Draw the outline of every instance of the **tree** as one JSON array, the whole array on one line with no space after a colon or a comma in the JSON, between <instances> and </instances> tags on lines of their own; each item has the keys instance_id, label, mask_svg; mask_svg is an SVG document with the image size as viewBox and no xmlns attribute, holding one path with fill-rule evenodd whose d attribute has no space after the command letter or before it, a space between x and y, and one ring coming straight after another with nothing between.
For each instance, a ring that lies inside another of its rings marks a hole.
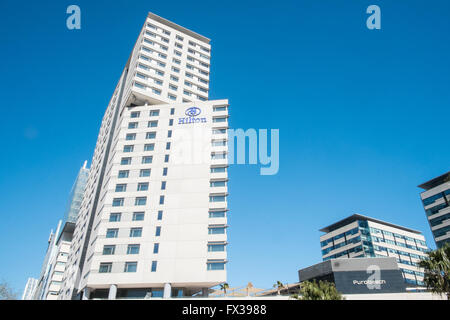
<instances>
[{"instance_id":1,"label":"tree","mask_svg":"<svg viewBox=\"0 0 450 320\"><path fill-rule=\"evenodd\" d=\"M424 281L428 289L432 292L440 295L445 294L450 301L450 243L445 243L442 247L433 251L428 252L428 257L424 259L419 262L419 266L424 269Z\"/></svg>"},{"instance_id":2,"label":"tree","mask_svg":"<svg viewBox=\"0 0 450 320\"><path fill-rule=\"evenodd\" d=\"M0 300L17 300L17 297L18 293L11 288L7 282L3 281L0 284Z\"/></svg>"},{"instance_id":3,"label":"tree","mask_svg":"<svg viewBox=\"0 0 450 320\"><path fill-rule=\"evenodd\" d=\"M301 283L300 288L298 295L293 295L292 297L299 300L344 300L341 294L337 290L334 284L330 282L326 281L319 281L318 284L315 280L312 282L306 281Z\"/></svg>"},{"instance_id":4,"label":"tree","mask_svg":"<svg viewBox=\"0 0 450 320\"><path fill-rule=\"evenodd\" d=\"M282 282L278 281L272 286L277 289L277 295L280 295L281 294L281 290L284 286L284 284Z\"/></svg>"},{"instance_id":5,"label":"tree","mask_svg":"<svg viewBox=\"0 0 450 320\"><path fill-rule=\"evenodd\" d=\"M224 295L226 295L226 291L229 287L228 283L224 283L220 285L220 289L224 291Z\"/></svg>"}]
</instances>

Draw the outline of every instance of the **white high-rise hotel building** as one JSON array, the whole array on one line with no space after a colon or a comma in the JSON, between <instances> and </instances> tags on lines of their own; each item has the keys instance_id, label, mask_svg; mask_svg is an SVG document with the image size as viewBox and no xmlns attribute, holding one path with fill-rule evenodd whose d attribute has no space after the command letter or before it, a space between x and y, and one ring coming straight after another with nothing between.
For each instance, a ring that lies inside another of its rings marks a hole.
<instances>
[{"instance_id":1,"label":"white high-rise hotel building","mask_svg":"<svg viewBox=\"0 0 450 320\"><path fill-rule=\"evenodd\" d=\"M228 100L208 101L211 46L208 39L151 13L149 13L107 108L101 126L81 207L76 224L59 299L126 298L184 296L207 293L207 288L226 282L227 208L227 154ZM190 148L200 142L201 148ZM190 151L196 160L190 161Z\"/></svg>"}]
</instances>

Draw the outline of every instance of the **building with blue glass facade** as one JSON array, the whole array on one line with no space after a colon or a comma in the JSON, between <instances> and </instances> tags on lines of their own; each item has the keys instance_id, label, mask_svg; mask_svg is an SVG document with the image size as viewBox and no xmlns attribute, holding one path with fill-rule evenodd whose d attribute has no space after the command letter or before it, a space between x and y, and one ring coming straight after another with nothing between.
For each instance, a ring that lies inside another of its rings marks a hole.
<instances>
[{"instance_id":1,"label":"building with blue glass facade","mask_svg":"<svg viewBox=\"0 0 450 320\"><path fill-rule=\"evenodd\" d=\"M431 230L437 247L440 248L445 243L450 241L450 171L442 175L420 185L418 186L425 190L420 195Z\"/></svg>"},{"instance_id":2,"label":"building with blue glass facade","mask_svg":"<svg viewBox=\"0 0 450 320\"><path fill-rule=\"evenodd\" d=\"M420 260L426 257L426 252L429 250L426 244L424 236L418 231L368 217L359 214L355 214L319 230L326 233L320 237L322 253L322 257L324 261L339 258L344 258L395 257L407 285L409 289L424 286L423 279L424 275L422 269L417 265Z\"/></svg>"}]
</instances>

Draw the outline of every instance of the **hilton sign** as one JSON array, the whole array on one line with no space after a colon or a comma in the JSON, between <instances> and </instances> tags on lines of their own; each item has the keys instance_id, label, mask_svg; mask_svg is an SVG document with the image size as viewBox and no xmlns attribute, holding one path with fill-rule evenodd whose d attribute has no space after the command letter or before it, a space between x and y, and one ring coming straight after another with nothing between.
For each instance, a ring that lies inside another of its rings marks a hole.
<instances>
[{"instance_id":1,"label":"hilton sign","mask_svg":"<svg viewBox=\"0 0 450 320\"><path fill-rule=\"evenodd\" d=\"M191 107L186 110L185 113L187 116L188 117L179 118L179 120L178 124L183 124L202 123L206 123L206 118L204 117L196 117L199 116L201 113L201 109L196 107Z\"/></svg>"}]
</instances>

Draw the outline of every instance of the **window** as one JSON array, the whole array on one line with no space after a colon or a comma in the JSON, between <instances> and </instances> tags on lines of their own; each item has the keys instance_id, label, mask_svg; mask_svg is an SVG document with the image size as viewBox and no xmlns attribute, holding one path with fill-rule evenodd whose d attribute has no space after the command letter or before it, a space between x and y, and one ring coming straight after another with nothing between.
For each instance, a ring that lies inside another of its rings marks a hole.
<instances>
[{"instance_id":1,"label":"window","mask_svg":"<svg viewBox=\"0 0 450 320\"><path fill-rule=\"evenodd\" d=\"M212 132L214 134L224 134L226 133L226 129L224 128L220 128L222 129L213 129Z\"/></svg>"},{"instance_id":2,"label":"window","mask_svg":"<svg viewBox=\"0 0 450 320\"><path fill-rule=\"evenodd\" d=\"M170 78L170 80L172 80L176 82L178 82L179 78L175 76L171 75Z\"/></svg>"},{"instance_id":3,"label":"window","mask_svg":"<svg viewBox=\"0 0 450 320\"><path fill-rule=\"evenodd\" d=\"M151 272L156 272L157 268L157 261L152 261L151 270Z\"/></svg>"},{"instance_id":4,"label":"window","mask_svg":"<svg viewBox=\"0 0 450 320\"><path fill-rule=\"evenodd\" d=\"M138 111L134 111L136 112L131 112L131 118L138 118L140 116L140 112Z\"/></svg>"},{"instance_id":5,"label":"window","mask_svg":"<svg viewBox=\"0 0 450 320\"><path fill-rule=\"evenodd\" d=\"M114 255L115 251L115 245L105 245L103 248L103 255Z\"/></svg>"},{"instance_id":6,"label":"window","mask_svg":"<svg viewBox=\"0 0 450 320\"><path fill-rule=\"evenodd\" d=\"M145 182L146 183L138 183L137 191L148 191L148 188L149 184Z\"/></svg>"},{"instance_id":7,"label":"window","mask_svg":"<svg viewBox=\"0 0 450 320\"><path fill-rule=\"evenodd\" d=\"M159 210L161 211L158 211L157 220L162 220L163 215L163 211Z\"/></svg>"},{"instance_id":8,"label":"window","mask_svg":"<svg viewBox=\"0 0 450 320\"><path fill-rule=\"evenodd\" d=\"M130 141L131 140L135 140L136 138L136 134L134 133L130 133L132 134L127 134L126 136L126 140Z\"/></svg>"},{"instance_id":9,"label":"window","mask_svg":"<svg viewBox=\"0 0 450 320\"><path fill-rule=\"evenodd\" d=\"M132 220L135 221L143 221L144 219L145 213L143 212L135 212L134 211Z\"/></svg>"},{"instance_id":10,"label":"window","mask_svg":"<svg viewBox=\"0 0 450 320\"><path fill-rule=\"evenodd\" d=\"M209 218L220 218L225 217L226 213L225 211L210 211L209 214Z\"/></svg>"},{"instance_id":11,"label":"window","mask_svg":"<svg viewBox=\"0 0 450 320\"><path fill-rule=\"evenodd\" d=\"M142 233L142 228L131 228L130 231L130 235L128 236L133 237L141 237Z\"/></svg>"},{"instance_id":12,"label":"window","mask_svg":"<svg viewBox=\"0 0 450 320\"><path fill-rule=\"evenodd\" d=\"M213 140L212 142L212 146L226 146L226 140Z\"/></svg>"},{"instance_id":13,"label":"window","mask_svg":"<svg viewBox=\"0 0 450 320\"><path fill-rule=\"evenodd\" d=\"M126 262L125 265L124 272L136 272L137 270L137 262Z\"/></svg>"},{"instance_id":14,"label":"window","mask_svg":"<svg viewBox=\"0 0 450 320\"><path fill-rule=\"evenodd\" d=\"M223 262L207 262L207 270L224 270L225 268L225 263Z\"/></svg>"},{"instance_id":15,"label":"window","mask_svg":"<svg viewBox=\"0 0 450 320\"><path fill-rule=\"evenodd\" d=\"M138 126L138 122L130 122L128 125L128 129L136 129Z\"/></svg>"},{"instance_id":16,"label":"window","mask_svg":"<svg viewBox=\"0 0 450 320\"><path fill-rule=\"evenodd\" d=\"M175 58L173 58L173 62L177 64L180 64L181 62L181 61Z\"/></svg>"},{"instance_id":17,"label":"window","mask_svg":"<svg viewBox=\"0 0 450 320\"><path fill-rule=\"evenodd\" d=\"M158 121L156 120L154 121L149 121L148 123L148 127L157 127Z\"/></svg>"},{"instance_id":18,"label":"window","mask_svg":"<svg viewBox=\"0 0 450 320\"><path fill-rule=\"evenodd\" d=\"M177 73L181 72L180 71L180 69L175 67L172 67L171 70Z\"/></svg>"},{"instance_id":19,"label":"window","mask_svg":"<svg viewBox=\"0 0 450 320\"><path fill-rule=\"evenodd\" d=\"M169 119L169 126L173 126L173 119Z\"/></svg>"},{"instance_id":20,"label":"window","mask_svg":"<svg viewBox=\"0 0 450 320\"><path fill-rule=\"evenodd\" d=\"M161 190L165 190L166 188L166 181L162 181L161 184Z\"/></svg>"},{"instance_id":21,"label":"window","mask_svg":"<svg viewBox=\"0 0 450 320\"><path fill-rule=\"evenodd\" d=\"M151 173L151 169L141 169L140 172L140 177L149 177Z\"/></svg>"},{"instance_id":22,"label":"window","mask_svg":"<svg viewBox=\"0 0 450 320\"><path fill-rule=\"evenodd\" d=\"M157 116L159 116L159 109L157 110L151 110L149 114L150 117Z\"/></svg>"},{"instance_id":23,"label":"window","mask_svg":"<svg viewBox=\"0 0 450 320\"><path fill-rule=\"evenodd\" d=\"M110 213L109 222L119 222L121 219L121 213Z\"/></svg>"},{"instance_id":24,"label":"window","mask_svg":"<svg viewBox=\"0 0 450 320\"><path fill-rule=\"evenodd\" d=\"M183 41L184 39L184 38L178 35L176 35L176 39L180 41Z\"/></svg>"},{"instance_id":25,"label":"window","mask_svg":"<svg viewBox=\"0 0 450 320\"><path fill-rule=\"evenodd\" d=\"M178 87L174 85L170 84L169 85L169 89L176 91L177 91Z\"/></svg>"},{"instance_id":26,"label":"window","mask_svg":"<svg viewBox=\"0 0 450 320\"><path fill-rule=\"evenodd\" d=\"M210 198L210 202L225 202L225 200L226 202L225 195L212 195L208 198Z\"/></svg>"},{"instance_id":27,"label":"window","mask_svg":"<svg viewBox=\"0 0 450 320\"><path fill-rule=\"evenodd\" d=\"M123 206L124 202L124 198L114 198L112 204L113 207Z\"/></svg>"},{"instance_id":28,"label":"window","mask_svg":"<svg viewBox=\"0 0 450 320\"><path fill-rule=\"evenodd\" d=\"M160 236L161 232L161 226L157 226L156 229L155 236Z\"/></svg>"},{"instance_id":29,"label":"window","mask_svg":"<svg viewBox=\"0 0 450 320\"><path fill-rule=\"evenodd\" d=\"M147 132L146 135L146 139L155 139L156 135L156 132Z\"/></svg>"},{"instance_id":30,"label":"window","mask_svg":"<svg viewBox=\"0 0 450 320\"><path fill-rule=\"evenodd\" d=\"M171 138L172 136L172 130L168 130L168 138Z\"/></svg>"},{"instance_id":31,"label":"window","mask_svg":"<svg viewBox=\"0 0 450 320\"><path fill-rule=\"evenodd\" d=\"M125 157L121 158L121 165L127 165L131 164L131 157Z\"/></svg>"},{"instance_id":32,"label":"window","mask_svg":"<svg viewBox=\"0 0 450 320\"><path fill-rule=\"evenodd\" d=\"M218 123L225 122L227 121L227 117L213 117L213 123Z\"/></svg>"},{"instance_id":33,"label":"window","mask_svg":"<svg viewBox=\"0 0 450 320\"><path fill-rule=\"evenodd\" d=\"M176 109L172 108L170 110L170 115L174 115L175 110Z\"/></svg>"},{"instance_id":34,"label":"window","mask_svg":"<svg viewBox=\"0 0 450 320\"><path fill-rule=\"evenodd\" d=\"M115 190L115 192L125 192L126 190L126 186L128 185L124 184L117 184Z\"/></svg>"},{"instance_id":35,"label":"window","mask_svg":"<svg viewBox=\"0 0 450 320\"><path fill-rule=\"evenodd\" d=\"M152 156L143 156L142 159L142 164L148 164L152 163Z\"/></svg>"},{"instance_id":36,"label":"window","mask_svg":"<svg viewBox=\"0 0 450 320\"><path fill-rule=\"evenodd\" d=\"M208 230L208 234L225 234L225 227L221 226L222 227L216 226L212 227L209 227Z\"/></svg>"},{"instance_id":37,"label":"window","mask_svg":"<svg viewBox=\"0 0 450 320\"><path fill-rule=\"evenodd\" d=\"M168 98L170 98L172 100L176 100L177 97L175 95L169 94L168 93Z\"/></svg>"},{"instance_id":38,"label":"window","mask_svg":"<svg viewBox=\"0 0 450 320\"><path fill-rule=\"evenodd\" d=\"M137 206L141 206L146 205L146 202L147 198L145 197L136 197L135 201L135 205Z\"/></svg>"},{"instance_id":39,"label":"window","mask_svg":"<svg viewBox=\"0 0 450 320\"><path fill-rule=\"evenodd\" d=\"M117 238L118 234L118 229L116 228L112 229L107 229L106 236L106 238Z\"/></svg>"},{"instance_id":40,"label":"window","mask_svg":"<svg viewBox=\"0 0 450 320\"><path fill-rule=\"evenodd\" d=\"M218 181L211 181L210 183L210 187L224 187L226 186L226 182L225 180L222 180Z\"/></svg>"},{"instance_id":41,"label":"window","mask_svg":"<svg viewBox=\"0 0 450 320\"><path fill-rule=\"evenodd\" d=\"M163 176L167 176L168 170L168 168L166 167L164 168L163 169Z\"/></svg>"},{"instance_id":42,"label":"window","mask_svg":"<svg viewBox=\"0 0 450 320\"><path fill-rule=\"evenodd\" d=\"M164 160L165 163L168 163L169 161L169 155L166 154Z\"/></svg>"},{"instance_id":43,"label":"window","mask_svg":"<svg viewBox=\"0 0 450 320\"><path fill-rule=\"evenodd\" d=\"M220 159L226 159L226 153L212 153L211 158L211 159L215 160Z\"/></svg>"},{"instance_id":44,"label":"window","mask_svg":"<svg viewBox=\"0 0 450 320\"><path fill-rule=\"evenodd\" d=\"M153 253L156 254L159 252L159 243L156 243L154 244Z\"/></svg>"},{"instance_id":45,"label":"window","mask_svg":"<svg viewBox=\"0 0 450 320\"><path fill-rule=\"evenodd\" d=\"M140 245L138 244L129 244L127 247L127 254L139 254L140 249Z\"/></svg>"},{"instance_id":46,"label":"window","mask_svg":"<svg viewBox=\"0 0 450 320\"><path fill-rule=\"evenodd\" d=\"M118 174L118 178L128 178L129 176L129 170L120 170Z\"/></svg>"},{"instance_id":47,"label":"window","mask_svg":"<svg viewBox=\"0 0 450 320\"><path fill-rule=\"evenodd\" d=\"M224 111L228 110L227 109L227 106L214 106L213 108L213 112Z\"/></svg>"},{"instance_id":48,"label":"window","mask_svg":"<svg viewBox=\"0 0 450 320\"><path fill-rule=\"evenodd\" d=\"M154 144L145 144L144 147L144 151L153 151L154 149Z\"/></svg>"},{"instance_id":49,"label":"window","mask_svg":"<svg viewBox=\"0 0 450 320\"><path fill-rule=\"evenodd\" d=\"M168 142L166 144L166 150L170 150L171 144L172 143Z\"/></svg>"},{"instance_id":50,"label":"window","mask_svg":"<svg viewBox=\"0 0 450 320\"><path fill-rule=\"evenodd\" d=\"M226 167L211 167L211 173L222 173L226 172Z\"/></svg>"},{"instance_id":51,"label":"window","mask_svg":"<svg viewBox=\"0 0 450 320\"><path fill-rule=\"evenodd\" d=\"M112 268L112 263L100 263L99 272L100 273L110 273Z\"/></svg>"},{"instance_id":52,"label":"window","mask_svg":"<svg viewBox=\"0 0 450 320\"><path fill-rule=\"evenodd\" d=\"M165 199L164 195L161 195L160 198L159 203L160 205L164 204L164 197Z\"/></svg>"},{"instance_id":53,"label":"window","mask_svg":"<svg viewBox=\"0 0 450 320\"><path fill-rule=\"evenodd\" d=\"M225 244L208 244L208 252L221 252L225 251Z\"/></svg>"}]
</instances>

